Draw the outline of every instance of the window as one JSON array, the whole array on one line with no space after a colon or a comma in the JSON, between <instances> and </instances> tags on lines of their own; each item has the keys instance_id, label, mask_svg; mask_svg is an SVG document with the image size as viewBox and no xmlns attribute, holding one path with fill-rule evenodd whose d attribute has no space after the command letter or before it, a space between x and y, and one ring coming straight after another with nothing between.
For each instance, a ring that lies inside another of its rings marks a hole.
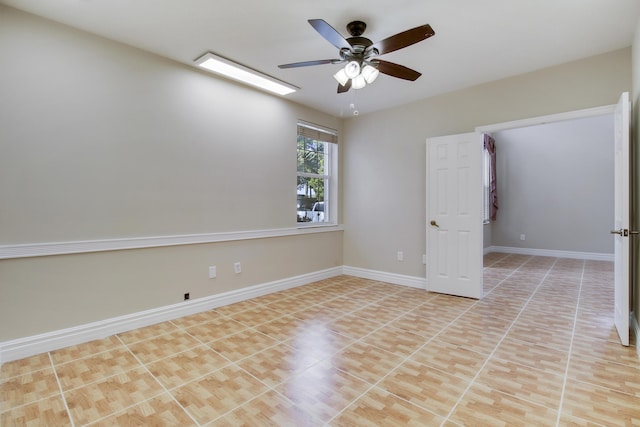
<instances>
[{"instance_id":1,"label":"window","mask_svg":"<svg viewBox=\"0 0 640 427\"><path fill-rule=\"evenodd\" d=\"M337 135L335 131L299 121L298 125L297 148L297 222L301 224L310 223L336 223L336 215L337 161Z\"/></svg>"}]
</instances>

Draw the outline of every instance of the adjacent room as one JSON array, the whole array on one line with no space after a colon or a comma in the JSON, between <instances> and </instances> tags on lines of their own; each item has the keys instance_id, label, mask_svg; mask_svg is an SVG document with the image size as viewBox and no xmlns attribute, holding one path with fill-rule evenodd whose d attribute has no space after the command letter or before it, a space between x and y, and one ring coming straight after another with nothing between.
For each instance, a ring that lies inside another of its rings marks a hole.
<instances>
[{"instance_id":1,"label":"adjacent room","mask_svg":"<svg viewBox=\"0 0 640 427\"><path fill-rule=\"evenodd\" d=\"M133 2L0 0L0 425L316 426L629 425L640 423L639 286L638 207L638 137L640 82L640 4L636 1L422 1L228 2L145 0ZM482 133L495 138L498 202L497 219L484 221L482 162L473 160L465 180L478 191L442 186L445 198L470 211L455 235L443 212L431 218L433 173L428 141L460 136L452 159L482 159ZM459 283L483 289L479 297L466 297L447 282L454 269ZM471 280L465 266L480 266ZM233 67L241 76L222 75Z\"/></svg>"}]
</instances>

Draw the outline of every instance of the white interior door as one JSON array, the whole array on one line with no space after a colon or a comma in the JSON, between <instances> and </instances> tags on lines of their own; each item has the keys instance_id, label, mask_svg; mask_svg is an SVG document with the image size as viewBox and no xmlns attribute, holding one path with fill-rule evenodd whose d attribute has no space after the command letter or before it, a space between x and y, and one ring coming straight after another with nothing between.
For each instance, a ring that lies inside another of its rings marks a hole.
<instances>
[{"instance_id":1,"label":"white interior door","mask_svg":"<svg viewBox=\"0 0 640 427\"><path fill-rule=\"evenodd\" d=\"M622 345L629 346L629 248L630 244L629 234L629 186L630 182L629 175L630 158L629 153L629 126L630 114L629 95L626 91L621 95L615 111L615 207L614 230L610 233L614 234L615 242L614 246L615 296L615 324Z\"/></svg>"},{"instance_id":2,"label":"white interior door","mask_svg":"<svg viewBox=\"0 0 640 427\"><path fill-rule=\"evenodd\" d=\"M480 299L483 294L483 274L482 185L482 135L477 133L468 133L427 139L427 234L427 289L430 291Z\"/></svg>"}]
</instances>

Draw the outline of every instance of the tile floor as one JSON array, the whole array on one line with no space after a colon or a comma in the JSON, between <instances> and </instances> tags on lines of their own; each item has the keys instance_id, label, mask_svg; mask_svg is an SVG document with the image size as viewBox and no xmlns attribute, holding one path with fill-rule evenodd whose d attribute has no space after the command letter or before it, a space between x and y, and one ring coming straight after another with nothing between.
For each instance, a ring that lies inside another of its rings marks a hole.
<instances>
[{"instance_id":1,"label":"tile floor","mask_svg":"<svg viewBox=\"0 0 640 427\"><path fill-rule=\"evenodd\" d=\"M485 256L485 296L481 301L442 295L365 279L342 276L76 346L4 364L0 369L0 426L74 425L227 426L604 426L640 425L640 364L635 347L619 346L612 321L612 263L499 254Z\"/></svg>"}]
</instances>

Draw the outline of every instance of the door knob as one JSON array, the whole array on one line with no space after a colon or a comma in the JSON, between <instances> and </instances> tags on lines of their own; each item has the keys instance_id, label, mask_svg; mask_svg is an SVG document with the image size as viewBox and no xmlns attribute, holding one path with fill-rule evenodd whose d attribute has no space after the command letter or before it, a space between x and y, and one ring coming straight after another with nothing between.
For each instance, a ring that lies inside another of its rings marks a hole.
<instances>
[{"instance_id":1,"label":"door knob","mask_svg":"<svg viewBox=\"0 0 640 427\"><path fill-rule=\"evenodd\" d=\"M614 230L610 231L610 234L618 234L622 236L623 234L623 229L618 229L620 230Z\"/></svg>"},{"instance_id":2,"label":"door knob","mask_svg":"<svg viewBox=\"0 0 640 427\"><path fill-rule=\"evenodd\" d=\"M435 227L438 228L439 228L439 226L435 220L431 220L430 223L430 225Z\"/></svg>"}]
</instances>

